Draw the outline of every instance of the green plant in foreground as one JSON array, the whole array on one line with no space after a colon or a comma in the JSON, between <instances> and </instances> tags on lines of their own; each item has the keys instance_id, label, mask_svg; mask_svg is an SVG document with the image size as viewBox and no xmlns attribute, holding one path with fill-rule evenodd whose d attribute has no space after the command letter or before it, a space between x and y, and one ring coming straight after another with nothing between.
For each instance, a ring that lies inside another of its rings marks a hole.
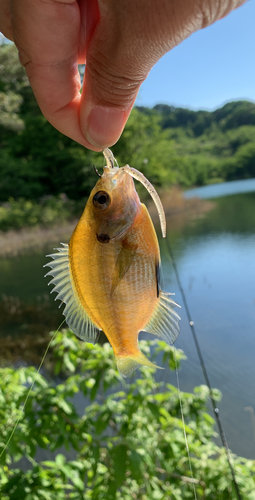
<instances>
[{"instance_id":1,"label":"green plant in foreground","mask_svg":"<svg viewBox=\"0 0 255 500\"><path fill-rule=\"evenodd\" d=\"M206 411L208 388L204 386L196 387L193 394L182 392L182 402L193 473L191 478L181 418L178 391L173 385L156 382L153 369L143 367L137 377L124 382L116 370L112 349L109 344L95 346L78 341L69 330L57 334L53 343L56 360L55 373L60 381L50 381L35 371L33 367L16 369L8 368L0 370L0 451L7 441L16 419L20 416L20 422L6 451L2 454L0 469L0 500L61 500L68 499L81 500L122 499L157 500L166 499L181 500L194 498L193 485L195 486L198 499L232 500L236 498L224 450L216 445L211 438L215 436L213 420ZM244 499L255 500L255 462L232 456L238 483ZM174 350L163 342L142 342L140 344L146 355L151 345L155 354L162 354L162 365L175 369ZM57 454L55 459L39 462L36 453L40 447ZM34 377L36 382L23 414L21 410ZM78 392L83 404L83 409L79 415L73 399ZM21 457L26 457L28 465L25 472L15 466ZM72 453L73 459L68 461L63 454L63 447ZM175 355L178 364L184 356L181 350L176 350ZM214 389L214 398L219 398L219 392Z\"/></svg>"}]
</instances>

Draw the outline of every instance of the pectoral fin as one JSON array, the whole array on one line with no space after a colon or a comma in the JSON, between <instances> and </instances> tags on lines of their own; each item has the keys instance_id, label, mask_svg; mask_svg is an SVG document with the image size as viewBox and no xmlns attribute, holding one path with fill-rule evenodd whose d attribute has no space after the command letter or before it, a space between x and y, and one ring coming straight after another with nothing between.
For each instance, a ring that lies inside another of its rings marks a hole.
<instances>
[{"instance_id":1,"label":"pectoral fin","mask_svg":"<svg viewBox=\"0 0 255 500\"><path fill-rule=\"evenodd\" d=\"M178 314L174 311L174 307L181 307L170 298L172 294L159 290L159 295L158 302L151 317L144 330L161 338L169 344L173 344L176 340L179 334L180 330L179 324L180 318Z\"/></svg>"},{"instance_id":2,"label":"pectoral fin","mask_svg":"<svg viewBox=\"0 0 255 500\"><path fill-rule=\"evenodd\" d=\"M122 245L122 247L119 253L116 263L114 271L112 283L112 290L111 288L112 294L116 288L119 284L120 282L128 271L134 259L136 252L137 246L133 246L129 245L128 244L126 240L123 240Z\"/></svg>"},{"instance_id":3,"label":"pectoral fin","mask_svg":"<svg viewBox=\"0 0 255 500\"><path fill-rule=\"evenodd\" d=\"M63 313L66 318L66 322L70 328L77 336L83 340L94 344L97 340L101 330L94 324L81 303L72 278L69 259L69 246L62 243L63 248L58 248L58 253L47 255L53 259L43 267L49 267L52 269L44 276L53 276L53 279L48 283L56 286L50 291L59 293L55 298L55 300L61 300L60 308L63 302L66 304Z\"/></svg>"}]
</instances>

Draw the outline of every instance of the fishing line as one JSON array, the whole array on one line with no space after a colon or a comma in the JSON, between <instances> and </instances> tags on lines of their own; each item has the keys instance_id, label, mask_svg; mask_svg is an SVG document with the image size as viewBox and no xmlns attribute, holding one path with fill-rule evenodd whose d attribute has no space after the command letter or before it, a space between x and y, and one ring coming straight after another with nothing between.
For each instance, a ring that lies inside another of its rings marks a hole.
<instances>
[{"instance_id":1,"label":"fishing line","mask_svg":"<svg viewBox=\"0 0 255 500\"><path fill-rule=\"evenodd\" d=\"M197 498L195 486L193 471L191 463L189 448L188 444L186 431L185 426L185 421L183 412L181 395L179 379L179 375L177 365L177 361L175 353L175 347L173 347L173 354L175 362L175 367L177 383L178 390L178 394L181 412L183 429L186 447L188 457L190 473L193 480L193 489L195 500L197 500Z\"/></svg>"},{"instance_id":2,"label":"fishing line","mask_svg":"<svg viewBox=\"0 0 255 500\"><path fill-rule=\"evenodd\" d=\"M35 375L31 386L25 399L23 406L21 410L21 414L17 419L9 437L0 454L0 459L7 448L12 438L21 419L23 417L25 408L31 393L34 387L36 379L37 374L39 373L43 364L49 349L58 332L62 326L65 321L65 319L64 319L55 332L48 345L46 349L41 362L38 369L37 370Z\"/></svg>"},{"instance_id":3,"label":"fishing line","mask_svg":"<svg viewBox=\"0 0 255 500\"><path fill-rule=\"evenodd\" d=\"M238 499L239 500L243 500L236 480L235 472L232 465L231 460L229 449L228 445L219 414L219 410L217 407L217 405L212 393L212 389L200 346L191 315L188 305L186 297L180 278L176 262L174 258L173 251L167 238L166 243L172 263L178 285L182 296L184 307L186 312L190 327L191 331L198 355L201 366L206 383L209 389L210 398L213 410L218 427L221 440L226 452L227 459L231 473L232 478Z\"/></svg>"}]
</instances>

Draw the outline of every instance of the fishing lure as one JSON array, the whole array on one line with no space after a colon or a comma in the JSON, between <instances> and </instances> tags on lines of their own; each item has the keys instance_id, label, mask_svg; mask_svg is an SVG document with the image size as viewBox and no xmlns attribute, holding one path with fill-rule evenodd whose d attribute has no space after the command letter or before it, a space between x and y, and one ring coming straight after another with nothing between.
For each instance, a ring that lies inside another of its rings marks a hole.
<instances>
[{"instance_id":1,"label":"fishing lure","mask_svg":"<svg viewBox=\"0 0 255 500\"><path fill-rule=\"evenodd\" d=\"M105 333L114 351L119 372L126 378L140 365L155 366L140 351L138 345L138 336L141 329L161 338L170 344L174 343L179 333L179 317L173 308L178 305L172 300L171 294L161 290L159 281L160 252L156 233L147 209L140 201L134 185L133 177L142 183L150 193L158 210L163 237L166 235L166 222L162 203L156 191L143 174L127 165L121 168L116 165L112 152L108 148L103 151L106 161L104 172L91 192L84 211L73 233L69 245L65 244L56 253L48 255L52 260L45 265L52 269L45 275L53 277L49 284L55 285L52 291L58 293L55 299L65 303L63 313L70 328L78 337L85 341L95 343L101 331Z\"/></svg>"}]
</instances>

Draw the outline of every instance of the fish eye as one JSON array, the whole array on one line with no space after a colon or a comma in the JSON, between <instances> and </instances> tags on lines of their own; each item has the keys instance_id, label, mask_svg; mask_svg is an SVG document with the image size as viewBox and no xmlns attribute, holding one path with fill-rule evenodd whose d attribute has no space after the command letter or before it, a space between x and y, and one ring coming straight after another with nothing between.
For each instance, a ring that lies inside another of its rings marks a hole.
<instances>
[{"instance_id":1,"label":"fish eye","mask_svg":"<svg viewBox=\"0 0 255 500\"><path fill-rule=\"evenodd\" d=\"M110 203L110 197L107 192L103 191L100 191L96 193L93 198L93 203L96 208L103 209L107 208Z\"/></svg>"}]
</instances>

